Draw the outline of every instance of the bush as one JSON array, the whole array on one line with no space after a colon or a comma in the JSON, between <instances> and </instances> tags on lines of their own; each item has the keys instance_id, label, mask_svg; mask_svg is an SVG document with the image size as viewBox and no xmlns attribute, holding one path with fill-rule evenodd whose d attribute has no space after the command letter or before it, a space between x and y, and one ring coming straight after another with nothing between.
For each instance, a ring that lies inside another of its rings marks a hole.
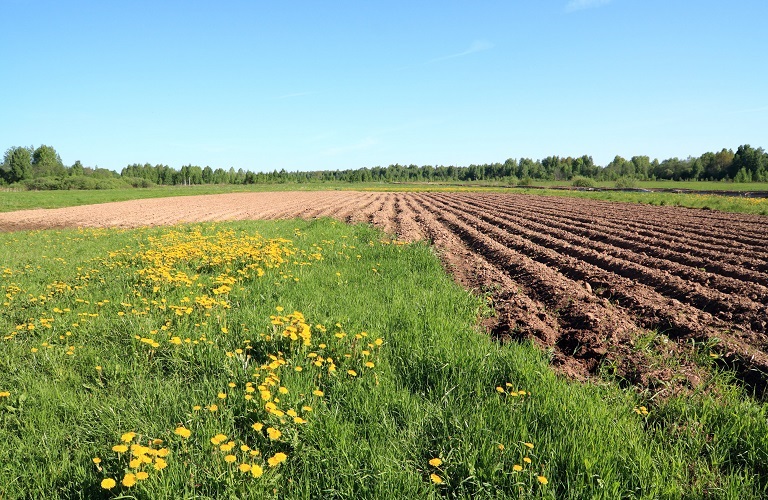
<instances>
[{"instance_id":1,"label":"bush","mask_svg":"<svg viewBox=\"0 0 768 500\"><path fill-rule=\"evenodd\" d=\"M530 177L524 177L518 181L517 186L522 186L524 187L533 185L533 179Z\"/></svg>"},{"instance_id":2,"label":"bush","mask_svg":"<svg viewBox=\"0 0 768 500\"><path fill-rule=\"evenodd\" d=\"M637 181L635 178L627 177L620 177L616 182L615 187L619 189L629 189L637 187Z\"/></svg>"},{"instance_id":3,"label":"bush","mask_svg":"<svg viewBox=\"0 0 768 500\"><path fill-rule=\"evenodd\" d=\"M122 181L128 184L132 187L137 188L147 188L155 186L155 183L147 179L136 177L123 177Z\"/></svg>"},{"instance_id":4,"label":"bush","mask_svg":"<svg viewBox=\"0 0 768 500\"><path fill-rule=\"evenodd\" d=\"M29 190L96 190L117 189L130 187L130 184L118 178L96 178L89 176L73 176L69 177L45 177L25 180L22 184Z\"/></svg>"},{"instance_id":5,"label":"bush","mask_svg":"<svg viewBox=\"0 0 768 500\"><path fill-rule=\"evenodd\" d=\"M594 188L596 184L593 179L581 176L575 176L572 181L572 186L577 187Z\"/></svg>"}]
</instances>

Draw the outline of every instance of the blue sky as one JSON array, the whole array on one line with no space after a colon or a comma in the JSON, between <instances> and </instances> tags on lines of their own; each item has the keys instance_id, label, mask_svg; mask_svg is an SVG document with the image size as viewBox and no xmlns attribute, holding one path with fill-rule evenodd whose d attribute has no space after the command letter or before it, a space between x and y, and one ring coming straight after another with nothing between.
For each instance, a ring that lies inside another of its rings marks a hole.
<instances>
[{"instance_id":1,"label":"blue sky","mask_svg":"<svg viewBox=\"0 0 768 500\"><path fill-rule=\"evenodd\" d=\"M591 155L602 165L616 156L646 154L653 158L684 157L745 143L768 148L768 29L768 2L763 0L695 1L670 0L342 1L50 1L0 0L0 147L47 144L55 147L67 166L75 162L117 170L133 162L164 163L176 168L186 164L257 171L339 169L405 164L464 165L524 157Z\"/></svg>"}]
</instances>

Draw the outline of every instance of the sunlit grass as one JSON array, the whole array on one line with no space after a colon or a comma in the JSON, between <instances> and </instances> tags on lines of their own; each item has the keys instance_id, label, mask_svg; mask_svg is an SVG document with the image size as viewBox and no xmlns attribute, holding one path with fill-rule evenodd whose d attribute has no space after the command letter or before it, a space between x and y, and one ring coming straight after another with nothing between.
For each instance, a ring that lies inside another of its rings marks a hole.
<instances>
[{"instance_id":1,"label":"sunlit grass","mask_svg":"<svg viewBox=\"0 0 768 500\"><path fill-rule=\"evenodd\" d=\"M0 340L0 498L93 498L125 495L137 498L433 498L444 496L467 498L696 498L708 495L724 498L760 498L768 494L768 422L765 408L720 377L717 393L662 401L646 400L608 383L584 384L563 381L549 368L546 355L528 343L498 345L474 327L478 315L488 313L481 300L454 285L428 247L394 242L369 228L320 220L207 224L136 230L41 231L0 234L0 284L3 288Z\"/></svg>"}]
</instances>

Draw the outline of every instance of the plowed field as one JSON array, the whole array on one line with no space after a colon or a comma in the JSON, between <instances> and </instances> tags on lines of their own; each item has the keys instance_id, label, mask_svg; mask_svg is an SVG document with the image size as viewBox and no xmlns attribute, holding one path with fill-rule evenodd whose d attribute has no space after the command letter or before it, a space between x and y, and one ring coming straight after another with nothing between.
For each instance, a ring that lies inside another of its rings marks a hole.
<instances>
[{"instance_id":1,"label":"plowed field","mask_svg":"<svg viewBox=\"0 0 768 500\"><path fill-rule=\"evenodd\" d=\"M762 392L768 371L768 217L697 210L600 202L582 199L482 193L376 193L323 191L311 192L246 193L142 200L47 210L31 210L0 214L0 230L104 226L131 227L218 220L332 217L349 222L369 222L405 240L429 239L450 271L464 285L487 294L498 314L486 322L490 332L502 338L532 338L552 353L553 363L565 372L580 378L606 366L629 383L664 390L698 386L702 375L695 356L709 355L735 370L746 383Z\"/></svg>"}]
</instances>

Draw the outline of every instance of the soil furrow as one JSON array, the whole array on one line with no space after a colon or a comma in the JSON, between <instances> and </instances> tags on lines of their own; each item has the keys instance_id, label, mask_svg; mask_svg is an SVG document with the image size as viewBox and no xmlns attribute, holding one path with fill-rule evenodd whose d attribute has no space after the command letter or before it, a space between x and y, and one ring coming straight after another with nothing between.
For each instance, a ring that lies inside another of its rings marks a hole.
<instances>
[{"instance_id":1,"label":"soil furrow","mask_svg":"<svg viewBox=\"0 0 768 500\"><path fill-rule=\"evenodd\" d=\"M500 204L501 209L508 213L516 212L520 216L535 219L540 216L555 217L564 223L575 227L590 228L598 226L605 231L620 237L631 246L634 241L659 249L664 245L677 250L677 260L685 265L685 258L689 256L705 259L715 263L721 275L763 283L768 282L764 275L768 272L768 262L762 258L748 257L747 251L735 253L734 248L726 245L712 245L695 241L678 235L673 236L659 229L653 230L635 230L627 229L629 221L618 223L608 221L598 215L586 216L581 213L572 213L562 209L547 209L539 207L534 210L524 206ZM493 199L483 198L487 204L494 206ZM762 274L764 278L758 278Z\"/></svg>"},{"instance_id":2,"label":"soil furrow","mask_svg":"<svg viewBox=\"0 0 768 500\"><path fill-rule=\"evenodd\" d=\"M604 255L587 247L578 247L545 234L534 233L487 214L477 212L474 208L457 202L457 206L440 203L443 209L450 211L457 217L498 241L543 263L576 280L583 280L600 274L608 284L620 277L648 286L665 298L687 303L708 314L716 314L723 320L740 323L744 330L765 331L766 310L762 306L739 298L728 297L687 282L677 277L623 260Z\"/></svg>"},{"instance_id":3,"label":"soil furrow","mask_svg":"<svg viewBox=\"0 0 768 500\"><path fill-rule=\"evenodd\" d=\"M680 224L681 215L693 209L673 209L676 211L661 210L662 207L649 207L644 205L628 204L629 208L621 206L617 203L583 200L573 203L569 200L558 198L546 200L531 200L512 198L517 195L509 195L500 199L511 205L521 206L526 209L536 211L549 211L554 210L577 217L588 217L620 224L631 224L633 228L655 232L670 232L678 236L684 236L689 239L722 246L724 241L728 241L729 248L737 247L765 254L768 241L768 231L759 217L743 214L729 214L732 219L724 221L719 218L717 224L700 221L689 227ZM743 233L754 235L750 243L740 241ZM745 222L740 225L740 220Z\"/></svg>"},{"instance_id":4,"label":"soil furrow","mask_svg":"<svg viewBox=\"0 0 768 500\"><path fill-rule=\"evenodd\" d=\"M768 283L768 277L759 273L741 272L737 269L723 269L715 262L688 258L684 255L654 246L625 241L599 229L584 228L558 222L556 217L549 216L532 218L520 217L513 210L497 209L498 214L503 214L505 219L533 231L555 234L562 240L582 246L592 247L609 256L626 260L648 268L663 270L684 280L697 283L705 287L727 294L734 294L764 305L768 305L768 288L758 283ZM479 200L474 200L473 206L486 209L489 214L493 207ZM732 276L712 274L713 268L726 272ZM710 272L702 271L703 267ZM493 224L493 220L486 219Z\"/></svg>"},{"instance_id":5,"label":"soil furrow","mask_svg":"<svg viewBox=\"0 0 768 500\"><path fill-rule=\"evenodd\" d=\"M431 206L428 201L420 200L428 207L472 248L482 253L490 260L501 264L514 280L529 286L528 292L540 297L545 297L546 302L566 297L570 305L580 303L582 299L575 284L576 280L590 284L590 288L601 287L610 291L612 302L608 307L631 311L639 325L650 330L660 330L673 338L681 338L716 343L723 356L729 360L743 378L749 379L758 386L765 386L765 376L760 374L768 373L768 356L750 343L755 340L748 332L729 333L729 325L679 301L662 296L646 286L583 263L568 268L570 279L554 271L567 259L551 250L539 248L529 242L521 253L511 250L509 242L517 237L510 235L502 242L490 237L486 232L464 222L447 205ZM597 327L601 321L594 321L595 316L587 316L587 320L593 321L588 330L610 345L628 345L633 337L625 332L602 332ZM585 345L592 349L600 343L597 339ZM535 256L543 260L529 259L523 255ZM539 266L531 268L525 259ZM626 316L625 324L631 320Z\"/></svg>"}]
</instances>

